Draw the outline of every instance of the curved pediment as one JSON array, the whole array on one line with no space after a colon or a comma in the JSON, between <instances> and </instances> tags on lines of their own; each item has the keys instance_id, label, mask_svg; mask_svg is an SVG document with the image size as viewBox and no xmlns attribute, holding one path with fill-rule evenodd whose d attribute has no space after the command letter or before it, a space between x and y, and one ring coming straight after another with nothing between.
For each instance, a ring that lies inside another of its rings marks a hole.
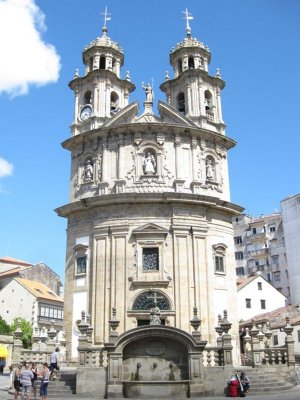
<instances>
[{"instance_id":1,"label":"curved pediment","mask_svg":"<svg viewBox=\"0 0 300 400\"><path fill-rule=\"evenodd\" d=\"M101 127L116 126L133 122L134 119L138 113L139 109L137 101L134 101L118 112L112 117L107 120Z\"/></svg>"},{"instance_id":2,"label":"curved pediment","mask_svg":"<svg viewBox=\"0 0 300 400\"><path fill-rule=\"evenodd\" d=\"M183 114L181 113L173 107L166 103L160 100L158 104L158 109L162 119L162 122L181 125L185 125L191 127L197 127L197 125L196 125Z\"/></svg>"}]
</instances>

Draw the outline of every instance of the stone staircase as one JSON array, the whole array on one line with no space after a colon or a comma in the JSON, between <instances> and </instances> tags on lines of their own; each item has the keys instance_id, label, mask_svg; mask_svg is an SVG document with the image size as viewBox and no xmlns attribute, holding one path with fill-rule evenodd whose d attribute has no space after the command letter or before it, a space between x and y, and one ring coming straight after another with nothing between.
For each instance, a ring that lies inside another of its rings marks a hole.
<instances>
[{"instance_id":1,"label":"stone staircase","mask_svg":"<svg viewBox=\"0 0 300 400\"><path fill-rule=\"evenodd\" d=\"M62 368L58 376L54 381L50 381L48 385L48 399L59 399L68 398L74 396L75 398L76 388L76 368Z\"/></svg>"},{"instance_id":2,"label":"stone staircase","mask_svg":"<svg viewBox=\"0 0 300 400\"><path fill-rule=\"evenodd\" d=\"M287 371L283 371L279 373L277 368L269 367L258 367L254 368L248 367L242 367L241 369L245 372L248 377L250 381L250 389L249 393L256 395L263 394L261 393L275 392L279 393L280 391L292 389L297 382L292 382L289 375Z\"/></svg>"}]
</instances>

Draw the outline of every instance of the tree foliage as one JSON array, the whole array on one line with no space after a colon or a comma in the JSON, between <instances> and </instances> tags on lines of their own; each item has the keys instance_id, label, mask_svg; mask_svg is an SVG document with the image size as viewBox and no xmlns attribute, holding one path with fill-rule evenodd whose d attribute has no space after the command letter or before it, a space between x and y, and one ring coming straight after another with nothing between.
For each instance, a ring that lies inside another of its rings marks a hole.
<instances>
[{"instance_id":1,"label":"tree foliage","mask_svg":"<svg viewBox=\"0 0 300 400\"><path fill-rule=\"evenodd\" d=\"M32 328L30 322L23 318L17 318L19 317L15 318L11 326L12 332L16 331L18 319L20 322L20 328L23 333L22 338L21 337L24 349L29 348L31 348Z\"/></svg>"},{"instance_id":2,"label":"tree foliage","mask_svg":"<svg viewBox=\"0 0 300 400\"><path fill-rule=\"evenodd\" d=\"M0 315L0 334L5 335L11 335L12 333L11 327Z\"/></svg>"}]
</instances>

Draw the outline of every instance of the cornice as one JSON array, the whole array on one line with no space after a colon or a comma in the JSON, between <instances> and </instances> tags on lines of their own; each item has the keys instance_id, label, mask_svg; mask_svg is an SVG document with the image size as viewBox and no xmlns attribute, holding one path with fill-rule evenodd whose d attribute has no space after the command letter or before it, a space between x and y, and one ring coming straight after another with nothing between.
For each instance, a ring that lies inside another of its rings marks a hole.
<instances>
[{"instance_id":1,"label":"cornice","mask_svg":"<svg viewBox=\"0 0 300 400\"><path fill-rule=\"evenodd\" d=\"M244 208L228 201L222 200L216 197L186 193L164 192L166 193L121 193L104 195L88 198L65 205L55 209L55 212L62 217L68 218L78 213L86 212L96 208L126 205L132 204L136 205L141 204L165 204L177 206L180 205L190 206L211 208L225 212L233 216L241 214L243 212Z\"/></svg>"}]
</instances>

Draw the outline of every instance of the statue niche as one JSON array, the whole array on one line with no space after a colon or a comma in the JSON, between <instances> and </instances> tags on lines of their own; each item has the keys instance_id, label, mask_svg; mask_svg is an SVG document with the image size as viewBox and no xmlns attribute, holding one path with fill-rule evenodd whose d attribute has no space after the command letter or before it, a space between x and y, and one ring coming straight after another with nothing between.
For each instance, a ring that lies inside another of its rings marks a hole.
<instances>
[{"instance_id":1,"label":"statue niche","mask_svg":"<svg viewBox=\"0 0 300 400\"><path fill-rule=\"evenodd\" d=\"M143 171L144 175L156 175L157 171L156 155L154 151L152 150L147 149L144 151L143 162Z\"/></svg>"},{"instance_id":2,"label":"statue niche","mask_svg":"<svg viewBox=\"0 0 300 400\"><path fill-rule=\"evenodd\" d=\"M94 177L93 167L93 163L91 159L87 159L84 166L83 177L83 181L85 182L89 182L93 181Z\"/></svg>"},{"instance_id":3,"label":"statue niche","mask_svg":"<svg viewBox=\"0 0 300 400\"><path fill-rule=\"evenodd\" d=\"M206 159L206 180L209 181L215 181L215 163L213 158L209 156Z\"/></svg>"}]
</instances>

